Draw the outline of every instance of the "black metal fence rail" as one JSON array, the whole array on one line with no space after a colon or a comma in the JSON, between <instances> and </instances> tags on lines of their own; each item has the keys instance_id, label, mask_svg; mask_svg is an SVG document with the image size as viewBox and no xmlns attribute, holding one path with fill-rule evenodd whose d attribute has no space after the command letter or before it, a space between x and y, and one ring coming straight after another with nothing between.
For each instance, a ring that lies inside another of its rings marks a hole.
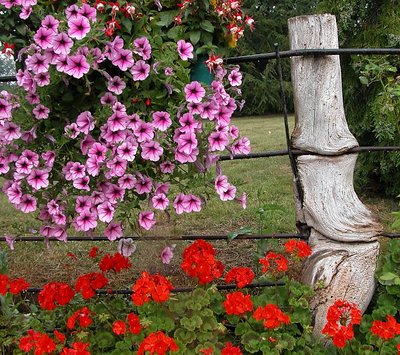
<instances>
[{"instance_id":1,"label":"black metal fence rail","mask_svg":"<svg viewBox=\"0 0 400 355\"><path fill-rule=\"evenodd\" d=\"M94 292L99 295L108 295L112 294L123 295L130 295L134 292L130 289L98 289ZM269 287L282 286L286 283L282 281L269 282L265 281L266 282L258 282L250 284L243 288L254 288ZM219 290L230 290L237 289L237 284L223 284L214 286ZM171 289L171 293L175 293L190 292L194 290L194 287L179 287ZM33 293L37 293L41 292L43 288L35 287L33 288L28 288L25 292Z\"/></svg>"},{"instance_id":2,"label":"black metal fence rail","mask_svg":"<svg viewBox=\"0 0 400 355\"><path fill-rule=\"evenodd\" d=\"M225 61L228 64L235 64L255 62L260 62L267 61L279 58L288 58L300 56L315 56L338 55L400 55L400 48L338 48L336 49L314 49L292 50L283 51L267 53L258 54L234 57L227 58Z\"/></svg>"},{"instance_id":3,"label":"black metal fence rail","mask_svg":"<svg viewBox=\"0 0 400 355\"><path fill-rule=\"evenodd\" d=\"M136 241L193 241L197 240L216 241L249 240L281 239L292 239L309 240L309 234L291 233L273 233L269 234L239 234L233 238L228 235L193 235L171 236L125 236L114 241L129 239ZM110 241L106 236L70 236L66 240L77 242L97 242ZM13 240L20 242L42 242L46 240L53 242L63 242L65 241L54 238L48 238L41 236L18 236ZM376 235L379 236L389 238L400 238L400 233L395 233L383 232ZM8 239L3 236L0 237L0 242L4 242Z\"/></svg>"}]
</instances>

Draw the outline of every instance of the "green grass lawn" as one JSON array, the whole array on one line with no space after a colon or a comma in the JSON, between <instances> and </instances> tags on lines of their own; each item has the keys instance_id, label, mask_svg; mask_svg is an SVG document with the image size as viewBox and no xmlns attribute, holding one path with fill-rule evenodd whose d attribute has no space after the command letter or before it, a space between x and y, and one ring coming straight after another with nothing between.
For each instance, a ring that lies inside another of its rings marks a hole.
<instances>
[{"instance_id":1,"label":"green grass lawn","mask_svg":"<svg viewBox=\"0 0 400 355\"><path fill-rule=\"evenodd\" d=\"M146 234L167 236L186 234L198 235L234 231L242 227L250 227L255 233L261 228L263 232L296 232L291 170L288 156L279 157L229 161L221 162L222 171L239 188L239 192L247 192L247 209L243 210L237 202L221 202L217 195L213 196L201 212L177 216L173 214L170 221L160 223L157 228ZM84 260L88 250L95 244L91 242L52 243L52 247L48 249L40 242L18 242L15 247L15 251L8 256L10 272L15 276L25 276L35 285L44 284L48 278L63 280L72 279L83 270L96 270L92 261L84 261L82 266L78 266L76 262L65 256L69 250ZM252 152L256 152L285 149L284 126L282 117L269 117L239 118L233 120L243 135L248 136L252 145ZM148 269L152 272L162 272L179 277L179 260L175 260L171 265L163 265L153 260L159 260L159 254L163 247L172 243L167 239L160 242L148 241L139 242L137 251L134 255L133 262L138 270ZM0 235L9 234L29 235L38 228L38 223L31 216L18 212L10 205L2 194L0 200ZM225 262L235 264L239 261L246 263L251 262L255 241L233 241L228 248L226 242L216 243L216 247ZM388 231L392 220L390 213L397 207L393 201L361 197L380 218ZM276 206L276 210L265 212L261 223L257 211L265 205ZM129 284L132 274L118 276L117 284ZM95 243L104 246L106 250L113 252L117 245L109 242ZM7 243L0 243L0 250L7 250ZM184 245L178 245L177 250L181 251ZM293 128L293 117L289 121Z\"/></svg>"}]
</instances>

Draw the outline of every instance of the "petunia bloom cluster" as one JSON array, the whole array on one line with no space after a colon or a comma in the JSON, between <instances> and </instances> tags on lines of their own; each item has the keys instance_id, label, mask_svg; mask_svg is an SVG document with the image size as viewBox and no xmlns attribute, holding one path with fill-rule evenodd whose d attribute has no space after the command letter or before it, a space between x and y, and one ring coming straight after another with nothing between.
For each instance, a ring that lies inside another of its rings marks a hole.
<instances>
[{"instance_id":1,"label":"petunia bloom cluster","mask_svg":"<svg viewBox=\"0 0 400 355\"><path fill-rule=\"evenodd\" d=\"M189 80L189 70L182 64L193 57L193 45L183 40L171 43L160 51L160 43L143 35L127 39L110 31L109 15L115 16L123 10L116 5L101 7L99 2L92 6L87 2L69 5L64 12L44 16L33 36L31 44L17 54L24 67L17 72L18 94L0 91L0 174L5 180L3 190L11 204L24 213L37 213L42 225L39 232L46 239L53 238L66 241L68 228L85 233L101 227L106 237L112 241L122 237L128 220L146 231L155 226L160 215L171 210L178 214L198 212L204 207L206 192L190 192L194 180L198 186L199 176L207 176L203 190L214 184L216 192L222 201L235 201L246 208L246 194L239 196L236 188L218 168L216 178L211 176L211 169L216 166L220 153L226 151L232 155L250 153L250 141L241 136L231 120L236 109L241 108L240 93L241 75L238 67L225 68L220 64L211 85ZM134 22L138 13L124 5L124 13ZM187 185L183 192L170 189L172 183Z\"/></svg>"}]
</instances>

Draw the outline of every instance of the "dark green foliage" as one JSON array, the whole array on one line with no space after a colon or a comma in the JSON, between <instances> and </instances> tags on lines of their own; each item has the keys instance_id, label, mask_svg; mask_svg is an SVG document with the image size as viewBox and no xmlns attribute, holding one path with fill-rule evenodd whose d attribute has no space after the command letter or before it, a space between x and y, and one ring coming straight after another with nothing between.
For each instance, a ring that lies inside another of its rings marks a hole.
<instances>
[{"instance_id":1,"label":"dark green foliage","mask_svg":"<svg viewBox=\"0 0 400 355\"><path fill-rule=\"evenodd\" d=\"M354 56L350 57L342 57L342 63L345 109L350 128L361 145L400 146L400 91L399 78L400 58L396 56L383 56L365 57ZM353 0L339 1L328 0L321 2L319 7L321 11L331 12L337 16L341 47L378 47L387 48L400 46L400 14L399 1L389 0L382 0L378 1L366 0L357 1ZM357 180L359 186L367 187L377 192L384 193L389 196L397 196L400 192L400 153L383 153L365 154L359 157L359 169Z\"/></svg>"},{"instance_id":2,"label":"dark green foliage","mask_svg":"<svg viewBox=\"0 0 400 355\"><path fill-rule=\"evenodd\" d=\"M243 39L239 42L238 47L233 55L245 55L258 53L275 52L275 42L279 45L279 50L285 50L289 49L287 20L295 16L314 13L318 0L303 0L299 1L291 0L279 1L275 0L259 1L251 1L249 0L244 2L249 14L254 17L256 29L252 32L247 30ZM266 63L256 63L241 65L245 75L245 81L242 89L246 104L242 115L258 115L268 113L282 112L282 104L278 74L276 68L276 62L273 60ZM288 60L282 60L284 85L287 98L289 111L293 111L293 102L291 96L290 71L290 64Z\"/></svg>"}]
</instances>

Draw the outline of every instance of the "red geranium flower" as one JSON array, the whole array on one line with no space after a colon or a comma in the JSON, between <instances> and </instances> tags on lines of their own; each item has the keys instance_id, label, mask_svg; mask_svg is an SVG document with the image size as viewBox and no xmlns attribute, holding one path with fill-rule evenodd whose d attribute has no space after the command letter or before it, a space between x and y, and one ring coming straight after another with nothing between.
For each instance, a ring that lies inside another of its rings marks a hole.
<instances>
[{"instance_id":1,"label":"red geranium flower","mask_svg":"<svg viewBox=\"0 0 400 355\"><path fill-rule=\"evenodd\" d=\"M68 284L57 282L52 282L45 285L42 290L39 294L38 299L40 305L43 309L50 310L54 309L58 305L65 305L69 303L74 296L74 292L72 288Z\"/></svg>"},{"instance_id":2,"label":"red geranium flower","mask_svg":"<svg viewBox=\"0 0 400 355\"><path fill-rule=\"evenodd\" d=\"M91 298L95 295L95 290L102 288L108 284L108 279L101 273L91 273L79 276L76 282L75 287L76 292L80 292L85 300Z\"/></svg>"},{"instance_id":3,"label":"red geranium flower","mask_svg":"<svg viewBox=\"0 0 400 355\"><path fill-rule=\"evenodd\" d=\"M242 353L240 347L234 347L231 342L226 342L226 344L224 348L222 349L221 354L222 355L242 355Z\"/></svg>"},{"instance_id":4,"label":"red geranium flower","mask_svg":"<svg viewBox=\"0 0 400 355\"><path fill-rule=\"evenodd\" d=\"M297 256L300 258L309 257L307 256L311 255L312 251L309 245L303 241L302 241L291 239L284 244L285 250L288 253L292 253L295 251L297 252Z\"/></svg>"},{"instance_id":5,"label":"red geranium flower","mask_svg":"<svg viewBox=\"0 0 400 355\"><path fill-rule=\"evenodd\" d=\"M114 322L112 326L112 330L115 334L120 335L125 334L127 329L125 322L121 320L118 320Z\"/></svg>"},{"instance_id":6,"label":"red geranium flower","mask_svg":"<svg viewBox=\"0 0 400 355\"><path fill-rule=\"evenodd\" d=\"M263 324L265 328L274 329L279 327L283 324L290 324L290 317L281 311L279 307L273 304L268 304L264 307L259 306L253 314L253 318L259 321L263 319Z\"/></svg>"},{"instance_id":7,"label":"red geranium flower","mask_svg":"<svg viewBox=\"0 0 400 355\"><path fill-rule=\"evenodd\" d=\"M323 329L321 334L325 334L331 337L334 345L340 348L345 347L347 340L351 340L354 336L353 325L356 324L360 324L361 320L361 312L354 303L349 302L344 300L337 300L333 305L329 307L327 314L327 323Z\"/></svg>"},{"instance_id":8,"label":"red geranium flower","mask_svg":"<svg viewBox=\"0 0 400 355\"><path fill-rule=\"evenodd\" d=\"M54 330L54 334L57 339L60 343L64 343L66 339L66 336L62 333L56 330Z\"/></svg>"},{"instance_id":9,"label":"red geranium flower","mask_svg":"<svg viewBox=\"0 0 400 355\"><path fill-rule=\"evenodd\" d=\"M46 334L35 331L32 329L30 329L27 336L21 338L19 342L19 347L22 351L27 352L34 350L34 354L36 355L49 354L53 352L56 348L56 344L53 339Z\"/></svg>"},{"instance_id":10,"label":"red geranium flower","mask_svg":"<svg viewBox=\"0 0 400 355\"><path fill-rule=\"evenodd\" d=\"M153 300L160 303L168 300L170 292L173 288L173 287L169 280L163 276L158 274L151 275L147 272L143 272L142 277L138 279L132 288L133 292L132 297L134 304L138 306L142 305L147 302Z\"/></svg>"},{"instance_id":11,"label":"red geranium flower","mask_svg":"<svg viewBox=\"0 0 400 355\"><path fill-rule=\"evenodd\" d=\"M189 276L198 278L200 284L206 284L222 276L223 270L224 268L221 262L216 260L214 256L215 255L215 251L211 244L208 243L203 240L196 240L193 244L185 249L183 253L183 260L181 266L182 268Z\"/></svg>"},{"instance_id":12,"label":"red geranium flower","mask_svg":"<svg viewBox=\"0 0 400 355\"><path fill-rule=\"evenodd\" d=\"M129 332L133 334L139 334L141 331L142 327L140 323L140 319L136 314L132 313L131 313L127 315L127 320L129 327Z\"/></svg>"},{"instance_id":13,"label":"red geranium flower","mask_svg":"<svg viewBox=\"0 0 400 355\"><path fill-rule=\"evenodd\" d=\"M92 247L88 254L89 257L94 258L98 255L97 254L99 248L97 247Z\"/></svg>"},{"instance_id":14,"label":"red geranium flower","mask_svg":"<svg viewBox=\"0 0 400 355\"><path fill-rule=\"evenodd\" d=\"M68 329L72 329L75 327L75 323L78 322L80 327L87 328L93 321L90 316L93 312L88 309L88 307L84 307L80 309L79 309L69 317L66 324Z\"/></svg>"},{"instance_id":15,"label":"red geranium flower","mask_svg":"<svg viewBox=\"0 0 400 355\"><path fill-rule=\"evenodd\" d=\"M211 348L201 349L200 348L200 353L204 354L205 355L212 355L214 351L213 347L209 347Z\"/></svg>"},{"instance_id":16,"label":"red geranium flower","mask_svg":"<svg viewBox=\"0 0 400 355\"><path fill-rule=\"evenodd\" d=\"M87 349L90 345L90 343L77 342L73 342L72 345L72 349L67 348L63 348L61 355L90 355L90 353Z\"/></svg>"},{"instance_id":17,"label":"red geranium flower","mask_svg":"<svg viewBox=\"0 0 400 355\"><path fill-rule=\"evenodd\" d=\"M252 283L254 279L255 275L253 271L250 268L246 267L234 267L226 274L225 279L227 283L231 282L235 282L239 288L242 288Z\"/></svg>"},{"instance_id":18,"label":"red geranium flower","mask_svg":"<svg viewBox=\"0 0 400 355\"><path fill-rule=\"evenodd\" d=\"M243 293L236 291L237 292L229 293L226 295L226 299L223 304L225 308L227 314L232 314L239 315L239 316L247 312L251 312L253 309L253 304L251 299L251 295L244 295Z\"/></svg>"},{"instance_id":19,"label":"red geranium flower","mask_svg":"<svg viewBox=\"0 0 400 355\"><path fill-rule=\"evenodd\" d=\"M131 267L132 265L127 257L122 256L121 254L117 252L112 257L110 254L106 254L102 259L100 262L99 267L101 271L105 272L110 270L114 270L115 272L119 272L123 269L127 269Z\"/></svg>"},{"instance_id":20,"label":"red geranium flower","mask_svg":"<svg viewBox=\"0 0 400 355\"><path fill-rule=\"evenodd\" d=\"M0 274L0 293L1 295L5 295L7 292L9 280L9 276L6 274Z\"/></svg>"},{"instance_id":21,"label":"red geranium flower","mask_svg":"<svg viewBox=\"0 0 400 355\"><path fill-rule=\"evenodd\" d=\"M138 350L137 355L141 355L148 354L145 352L149 352L151 354L166 354L167 351L175 351L179 350L178 346L175 342L173 338L166 336L162 331L157 331L157 332L149 334L141 343Z\"/></svg>"},{"instance_id":22,"label":"red geranium flower","mask_svg":"<svg viewBox=\"0 0 400 355\"><path fill-rule=\"evenodd\" d=\"M263 265L262 273L263 272L268 272L271 266L271 260L272 262L273 260L276 265L276 270L277 272L286 271L288 270L288 260L281 254L276 253L271 251L266 254L265 258L261 258L259 259L259 263Z\"/></svg>"},{"instance_id":23,"label":"red geranium flower","mask_svg":"<svg viewBox=\"0 0 400 355\"><path fill-rule=\"evenodd\" d=\"M400 325L393 316L387 315L386 317L387 321L386 322L382 321L379 321L375 320L372 325L370 329L373 334L377 335L381 338L385 340L392 339L395 335L399 335L400 333Z\"/></svg>"},{"instance_id":24,"label":"red geranium flower","mask_svg":"<svg viewBox=\"0 0 400 355\"><path fill-rule=\"evenodd\" d=\"M17 294L23 291L27 290L27 288L31 285L22 278L18 278L10 281L9 286L9 292L13 294Z\"/></svg>"}]
</instances>

